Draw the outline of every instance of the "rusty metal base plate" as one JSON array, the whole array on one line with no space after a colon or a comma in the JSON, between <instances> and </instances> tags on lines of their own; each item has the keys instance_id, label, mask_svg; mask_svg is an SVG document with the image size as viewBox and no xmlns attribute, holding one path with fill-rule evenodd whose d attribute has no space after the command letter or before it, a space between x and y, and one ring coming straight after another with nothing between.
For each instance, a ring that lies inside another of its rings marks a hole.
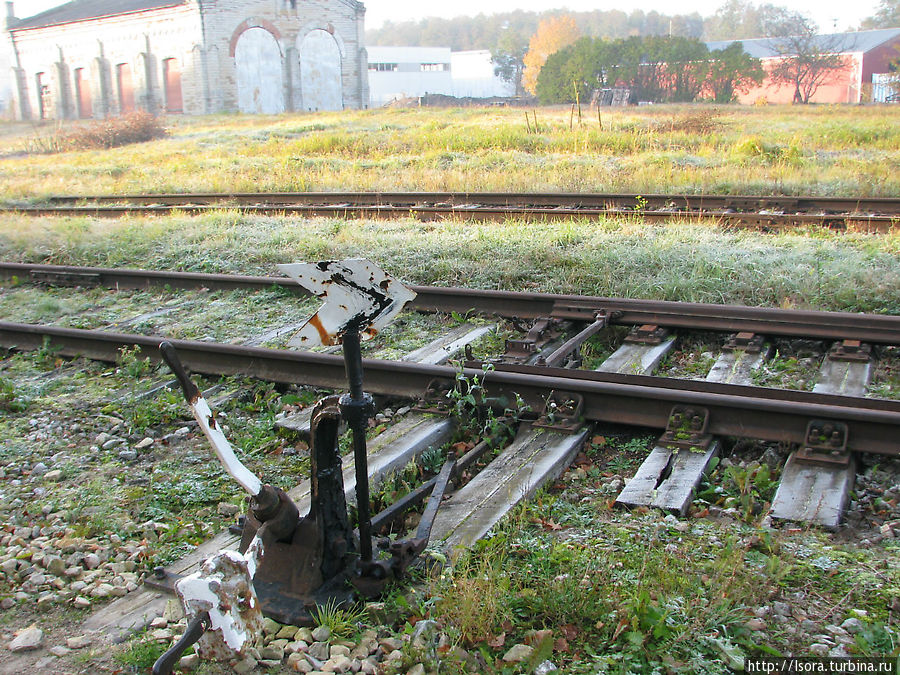
<instances>
[{"instance_id":1,"label":"rusty metal base plate","mask_svg":"<svg viewBox=\"0 0 900 675\"><path fill-rule=\"evenodd\" d=\"M675 433L671 432L665 432L658 440L657 445L671 449L682 449L694 452L703 453L707 452L713 443L714 437L708 434L698 435L693 435L688 439L683 439L677 438Z\"/></svg>"},{"instance_id":2,"label":"rusty metal base plate","mask_svg":"<svg viewBox=\"0 0 900 675\"><path fill-rule=\"evenodd\" d=\"M795 453L795 459L804 463L817 464L828 466L848 466L850 462L851 456L849 452L833 452L833 453L817 451L811 448L802 448Z\"/></svg>"}]
</instances>

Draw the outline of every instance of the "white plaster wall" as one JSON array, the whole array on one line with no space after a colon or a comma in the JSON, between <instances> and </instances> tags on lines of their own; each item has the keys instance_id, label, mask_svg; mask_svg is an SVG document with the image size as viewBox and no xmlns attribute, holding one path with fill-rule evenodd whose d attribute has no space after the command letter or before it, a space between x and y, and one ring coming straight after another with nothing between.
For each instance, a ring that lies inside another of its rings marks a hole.
<instances>
[{"instance_id":1,"label":"white plaster wall","mask_svg":"<svg viewBox=\"0 0 900 675\"><path fill-rule=\"evenodd\" d=\"M44 72L46 82L52 83L61 52L69 96L63 101L59 85L53 93L53 109L71 117L75 115L73 72L79 67L91 74L90 86L95 117L119 114L114 66L127 62L132 69L137 105L156 111L164 105L162 62L175 57L181 67L184 113L195 114L239 110L235 51L241 31L254 27L270 31L277 42L282 58L281 86L282 109L302 109L302 70L298 43L313 30L327 31L339 49L340 105L335 104L334 69L329 70L325 100L329 107L365 107L368 103L366 50L364 44L364 8L353 0L298 0L292 9L289 0L191 0L182 6L137 12L127 15L75 22L60 26L14 31L22 68L27 102L34 114L39 109L34 74ZM322 73L321 64L311 71ZM267 110L278 108L266 105Z\"/></svg>"},{"instance_id":2,"label":"white plaster wall","mask_svg":"<svg viewBox=\"0 0 900 675\"><path fill-rule=\"evenodd\" d=\"M236 45L235 58L236 81L239 112L270 114L282 113L285 109L283 58L280 47L274 35L263 28L250 28L241 34Z\"/></svg>"},{"instance_id":3,"label":"white plaster wall","mask_svg":"<svg viewBox=\"0 0 900 675\"><path fill-rule=\"evenodd\" d=\"M69 96L64 107L59 102L62 92L52 91L56 109L65 108L69 117L75 115L74 88L71 79L76 68L84 68L86 73L91 73L90 85L94 117L119 114L119 102L116 95L115 68L120 62L131 65L136 105L155 111L162 105L162 97L157 85L162 82L162 59L178 58L186 75L191 63L191 48L201 40L199 13L194 5L176 7L71 23L60 26L13 31L20 64L25 71L26 95L33 111L38 111L35 73L46 72L48 81L53 82L51 75L61 55L67 71ZM196 78L184 77L182 84L186 111L202 113L201 98L191 88L196 85ZM143 57L149 45L149 58Z\"/></svg>"},{"instance_id":4,"label":"white plaster wall","mask_svg":"<svg viewBox=\"0 0 900 675\"><path fill-rule=\"evenodd\" d=\"M369 64L388 63L397 63L397 71L368 70L370 105L376 108L397 99L418 97L427 94L453 95L452 70L432 71L422 71L422 65L435 63L450 64L451 58L450 49L445 47L428 48L416 47L385 47L377 46L368 48L368 60Z\"/></svg>"},{"instance_id":5,"label":"white plaster wall","mask_svg":"<svg viewBox=\"0 0 900 675\"><path fill-rule=\"evenodd\" d=\"M222 109L236 110L236 74L233 50L237 34L252 27L264 28L274 35L286 60L283 72L284 99L287 107L306 109L302 95L303 65L298 45L311 31L322 30L330 34L340 50L341 56L340 70L342 107L357 108L367 104L365 80L360 71L365 72L364 27L364 10L353 0L298 0L292 9L288 0L202 0L206 45L218 47L219 87L222 93Z\"/></svg>"},{"instance_id":6,"label":"white plaster wall","mask_svg":"<svg viewBox=\"0 0 900 675\"><path fill-rule=\"evenodd\" d=\"M321 29L314 29L304 36L298 35L298 46L297 51L300 64L301 104L305 111L331 111L343 109L342 61L340 48L331 34Z\"/></svg>"}]
</instances>

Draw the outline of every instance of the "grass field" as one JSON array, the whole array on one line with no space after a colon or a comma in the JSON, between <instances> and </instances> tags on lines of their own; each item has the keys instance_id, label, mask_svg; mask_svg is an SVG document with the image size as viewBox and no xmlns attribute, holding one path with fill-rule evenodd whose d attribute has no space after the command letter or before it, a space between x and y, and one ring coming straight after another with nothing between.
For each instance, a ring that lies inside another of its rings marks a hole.
<instances>
[{"instance_id":1,"label":"grass field","mask_svg":"<svg viewBox=\"0 0 900 675\"><path fill-rule=\"evenodd\" d=\"M70 152L62 155L28 153L52 146L52 136L69 131L69 127L10 125L0 126L0 199L31 199L55 193L314 190L591 191L793 194L890 196L900 193L900 113L895 106L873 107L826 106L799 110L789 107L657 107L604 110L601 123L591 114L571 126L569 109L536 110L539 129L529 131L523 109L399 109L269 117L231 116L168 119L169 139L103 151Z\"/></svg>"},{"instance_id":2,"label":"grass field","mask_svg":"<svg viewBox=\"0 0 900 675\"><path fill-rule=\"evenodd\" d=\"M727 442L731 454L703 487L689 519L680 521L656 512L613 511L610 500L653 445L654 437L612 427L597 430L578 465L496 529L492 538L441 576L417 579L416 593L394 588L381 609L394 635L409 634L416 619L434 618L453 645L465 649L474 668L407 647L391 673L405 673L417 662L437 672L525 672L500 658L513 644L532 642L534 664L549 658L565 673L724 673L744 657L777 654L809 655L812 643L858 655L898 655L900 476L896 462L871 460L861 466L854 525L834 535L806 527L768 529L761 520L778 479L761 458L767 445ZM311 190L458 190L684 192L897 196L900 192L900 107L682 107L656 106L604 112L570 128L569 109L538 109L538 132L527 130L522 109L407 109L266 117L230 116L168 119L169 138L110 150L45 154L56 128L0 125L0 201L35 203L48 195L129 192ZM119 220L0 216L0 259L11 261L274 275L276 263L365 255L412 283L900 314L900 231L881 236L813 229L777 234L733 231L687 222L647 225L634 218L546 223L516 220L487 224L259 217L224 210L200 216L131 217ZM100 505L121 539L143 536L136 524L150 518L165 526L142 554L150 563L163 561L222 525L216 502L239 499L197 438L188 437L186 451L159 444L137 465L148 484L130 485L119 446L88 451L98 433L117 423L139 440L151 430L162 439L186 423L176 396L131 403L108 392L139 391L146 383L142 364L126 358L116 367L58 363L50 353L0 359L0 492L28 497L27 469L44 454L66 453L71 481L50 486L30 508L1 504L19 528L44 506L62 510L64 526L104 547L112 545L91 503L91 490L106 485ZM143 331L177 329L181 335L243 338L300 313L280 294L190 294L51 291L25 285L0 287L0 318L102 326L164 305L172 313L140 322ZM254 469L288 485L281 461L302 470L272 431L271 421L299 395L231 380L225 386L249 392L226 409ZM122 650L86 649L65 661L71 672L140 671L159 647L145 634ZM18 599L18 611L2 617L0 631L18 630L37 618L74 632L85 613L51 603L37 609ZM70 409L81 428L41 437L46 447L25 441ZM896 389L896 354L881 378ZM15 597L13 584L0 580L0 599Z\"/></svg>"}]
</instances>

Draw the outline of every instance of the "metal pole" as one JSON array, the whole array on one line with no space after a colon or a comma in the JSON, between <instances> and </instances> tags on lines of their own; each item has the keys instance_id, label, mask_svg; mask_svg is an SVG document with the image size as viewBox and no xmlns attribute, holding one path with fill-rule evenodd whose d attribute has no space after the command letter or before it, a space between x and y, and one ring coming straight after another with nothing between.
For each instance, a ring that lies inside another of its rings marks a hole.
<instances>
[{"instance_id":1,"label":"metal pole","mask_svg":"<svg viewBox=\"0 0 900 675\"><path fill-rule=\"evenodd\" d=\"M371 562L373 558L369 501L369 489L367 459L366 432L368 420L374 413L374 404L372 396L363 392L363 374L359 331L351 327L342 336L345 367L351 393L341 396L339 404L342 415L347 422L352 434L356 476L356 491L360 541L360 557L363 562Z\"/></svg>"}]
</instances>

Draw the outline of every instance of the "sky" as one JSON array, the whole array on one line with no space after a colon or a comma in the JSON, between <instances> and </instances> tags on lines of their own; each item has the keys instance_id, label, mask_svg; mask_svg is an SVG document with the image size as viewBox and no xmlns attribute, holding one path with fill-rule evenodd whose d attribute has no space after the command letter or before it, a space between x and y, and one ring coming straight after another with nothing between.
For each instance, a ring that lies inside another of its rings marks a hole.
<instances>
[{"instance_id":1,"label":"sky","mask_svg":"<svg viewBox=\"0 0 900 675\"><path fill-rule=\"evenodd\" d=\"M713 15L724 0L684 0L674 4L669 0L639 0L635 2L624 3L613 0L564 0L559 4L538 0L455 0L451 2L432 0L366 0L365 4L367 8L366 23L368 28L377 28L387 21L417 20L429 16L449 17L485 13L496 13L515 10L538 11L559 7L579 11L620 9L627 12L637 9L647 12L674 13L688 14L696 11L703 16ZM839 32L857 27L861 20L873 14L879 4L878 0L781 0L759 0L753 4L763 4L767 1L806 14L818 24L823 33L836 28ZM33 15L64 3L60 0L15 0L16 15L21 18Z\"/></svg>"}]
</instances>

